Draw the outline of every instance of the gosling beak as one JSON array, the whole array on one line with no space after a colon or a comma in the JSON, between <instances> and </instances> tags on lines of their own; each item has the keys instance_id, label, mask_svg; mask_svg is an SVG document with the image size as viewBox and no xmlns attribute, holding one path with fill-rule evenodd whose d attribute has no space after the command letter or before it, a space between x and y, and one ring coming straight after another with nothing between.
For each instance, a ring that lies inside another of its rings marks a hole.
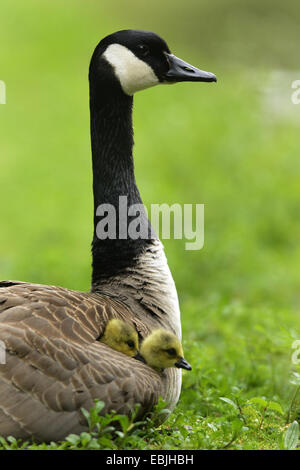
<instances>
[{"instance_id":1,"label":"gosling beak","mask_svg":"<svg viewBox=\"0 0 300 470\"><path fill-rule=\"evenodd\" d=\"M142 355L138 352L134 357L133 355L133 358L140 361L144 363L146 363L146 362Z\"/></svg>"},{"instance_id":2,"label":"gosling beak","mask_svg":"<svg viewBox=\"0 0 300 470\"><path fill-rule=\"evenodd\" d=\"M178 361L178 362L175 363L175 366L178 368L182 368L188 370L192 370L192 368L190 364L182 357L180 357Z\"/></svg>"},{"instance_id":3,"label":"gosling beak","mask_svg":"<svg viewBox=\"0 0 300 470\"><path fill-rule=\"evenodd\" d=\"M172 54L165 53L169 63L170 67L168 71L164 76L164 82L168 82L173 83L185 81L211 82L216 82L217 80L216 76L212 73L201 70L191 65L179 58Z\"/></svg>"}]
</instances>

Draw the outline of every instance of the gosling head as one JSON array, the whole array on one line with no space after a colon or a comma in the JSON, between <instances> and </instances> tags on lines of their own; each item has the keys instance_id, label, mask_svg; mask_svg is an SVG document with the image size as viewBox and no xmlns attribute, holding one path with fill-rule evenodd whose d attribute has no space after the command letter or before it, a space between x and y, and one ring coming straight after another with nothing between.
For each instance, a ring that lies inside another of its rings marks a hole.
<instances>
[{"instance_id":1,"label":"gosling head","mask_svg":"<svg viewBox=\"0 0 300 470\"><path fill-rule=\"evenodd\" d=\"M107 324L103 335L100 340L108 346L118 351L131 357L135 356L138 352L138 335L135 329L130 325L121 320L117 319L111 319Z\"/></svg>"},{"instance_id":2,"label":"gosling head","mask_svg":"<svg viewBox=\"0 0 300 470\"><path fill-rule=\"evenodd\" d=\"M182 346L178 338L172 332L162 329L157 329L144 339L140 348L140 354L138 354L136 358L144 361L151 367L158 371L162 371L163 369L173 367L182 368L190 371L192 368L188 362L184 358Z\"/></svg>"},{"instance_id":3,"label":"gosling head","mask_svg":"<svg viewBox=\"0 0 300 470\"><path fill-rule=\"evenodd\" d=\"M172 54L167 44L161 37L154 33L149 31L133 30L122 30L105 37L97 46L92 57L90 68L90 82L96 82L100 88L108 79L112 87L114 81L119 84L124 94L128 95L132 95L136 92L156 85L160 83L173 83L185 81L211 82L217 80L214 74L201 70L191 65Z\"/></svg>"}]
</instances>

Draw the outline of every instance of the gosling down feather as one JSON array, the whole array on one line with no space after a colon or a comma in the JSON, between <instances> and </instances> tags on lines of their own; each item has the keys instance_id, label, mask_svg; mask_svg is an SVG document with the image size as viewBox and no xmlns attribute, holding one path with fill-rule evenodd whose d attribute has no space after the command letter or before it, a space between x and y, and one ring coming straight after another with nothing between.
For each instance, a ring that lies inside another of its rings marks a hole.
<instances>
[{"instance_id":1,"label":"gosling down feather","mask_svg":"<svg viewBox=\"0 0 300 470\"><path fill-rule=\"evenodd\" d=\"M162 373L167 368L173 367L182 368L188 370L192 370L192 368L188 362L184 358L182 346L176 335L169 331L162 329L156 329L148 336L142 342L137 358L144 361L148 365L158 372Z\"/></svg>"},{"instance_id":2,"label":"gosling down feather","mask_svg":"<svg viewBox=\"0 0 300 470\"><path fill-rule=\"evenodd\" d=\"M145 211L141 211L140 223L142 232L151 236L138 238L124 235L124 224L119 223L119 202L121 196L126 197L128 207L142 202L135 180L132 153L133 142L132 111L134 93L158 84L185 81L217 81L215 76L191 66L171 53L165 41L155 34L147 31L125 30L106 37L97 46L92 56L89 72L94 208L94 233L92 247L92 283L90 293L79 292L57 287L14 281L0 282L0 345L5 345L5 363L0 365L0 435L26 439L33 437L38 441L61 440L71 433L79 433L88 429L80 408L90 409L94 404L94 398L105 402L104 413L114 410L119 413L129 414L136 403L140 403L140 418L152 408L161 395L172 410L178 401L181 385L180 369L169 367L162 374L142 362L122 353L101 341L107 323L114 318L122 320L133 327L141 340L154 330L163 328L181 337L180 313L175 285L167 263L162 244L152 230ZM104 220L103 204L114 206L116 213L116 237L101 237L101 224ZM126 231L134 217L128 216Z\"/></svg>"},{"instance_id":3,"label":"gosling down feather","mask_svg":"<svg viewBox=\"0 0 300 470\"><path fill-rule=\"evenodd\" d=\"M171 332L164 329L157 329L153 331L142 341L142 345L139 346L138 336L134 327L119 319L114 318L108 322L103 335L100 341L106 344L111 348L145 363L161 374L165 368L173 367L182 368L188 370L192 369L189 363L184 359L182 346L176 335Z\"/></svg>"},{"instance_id":4,"label":"gosling down feather","mask_svg":"<svg viewBox=\"0 0 300 470\"><path fill-rule=\"evenodd\" d=\"M136 331L133 326L117 318L113 318L113 319L109 321L105 328L104 333L100 340L101 342L105 344L111 348L116 350L131 357L135 357L138 353L139 349L139 342L138 335Z\"/></svg>"}]
</instances>

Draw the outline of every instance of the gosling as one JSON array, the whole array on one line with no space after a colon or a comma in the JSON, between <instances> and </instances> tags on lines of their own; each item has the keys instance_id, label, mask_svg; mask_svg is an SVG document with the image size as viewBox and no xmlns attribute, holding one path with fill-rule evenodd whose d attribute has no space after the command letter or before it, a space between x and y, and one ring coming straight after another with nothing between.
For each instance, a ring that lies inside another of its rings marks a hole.
<instances>
[{"instance_id":1,"label":"gosling","mask_svg":"<svg viewBox=\"0 0 300 470\"><path fill-rule=\"evenodd\" d=\"M137 332L134 327L130 325L119 319L114 318L107 323L103 336L101 337L99 341L105 344L113 349L118 351L128 356L133 357L138 354L138 336Z\"/></svg>"},{"instance_id":2,"label":"gosling","mask_svg":"<svg viewBox=\"0 0 300 470\"><path fill-rule=\"evenodd\" d=\"M161 374L165 368L176 367L188 370L192 370L192 368L188 362L184 358L182 346L178 338L172 332L162 329L157 329L144 339L140 347L140 352L135 357L135 358L144 362Z\"/></svg>"}]
</instances>

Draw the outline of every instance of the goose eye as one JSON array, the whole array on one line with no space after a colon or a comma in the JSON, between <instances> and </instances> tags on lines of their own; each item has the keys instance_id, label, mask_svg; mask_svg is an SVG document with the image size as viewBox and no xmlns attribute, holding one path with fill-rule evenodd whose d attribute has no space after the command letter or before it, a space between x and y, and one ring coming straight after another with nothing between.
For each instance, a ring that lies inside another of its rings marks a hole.
<instances>
[{"instance_id":1,"label":"goose eye","mask_svg":"<svg viewBox=\"0 0 300 470\"><path fill-rule=\"evenodd\" d=\"M128 340L130 341L127 341L127 345L131 348L134 348L134 342L132 340Z\"/></svg>"},{"instance_id":2,"label":"goose eye","mask_svg":"<svg viewBox=\"0 0 300 470\"><path fill-rule=\"evenodd\" d=\"M172 356L175 356L176 354L176 352L174 348L171 348L167 350L167 353Z\"/></svg>"},{"instance_id":3,"label":"goose eye","mask_svg":"<svg viewBox=\"0 0 300 470\"><path fill-rule=\"evenodd\" d=\"M150 50L148 46L144 44L140 44L138 47L138 50L144 58L145 57L150 53Z\"/></svg>"}]
</instances>

